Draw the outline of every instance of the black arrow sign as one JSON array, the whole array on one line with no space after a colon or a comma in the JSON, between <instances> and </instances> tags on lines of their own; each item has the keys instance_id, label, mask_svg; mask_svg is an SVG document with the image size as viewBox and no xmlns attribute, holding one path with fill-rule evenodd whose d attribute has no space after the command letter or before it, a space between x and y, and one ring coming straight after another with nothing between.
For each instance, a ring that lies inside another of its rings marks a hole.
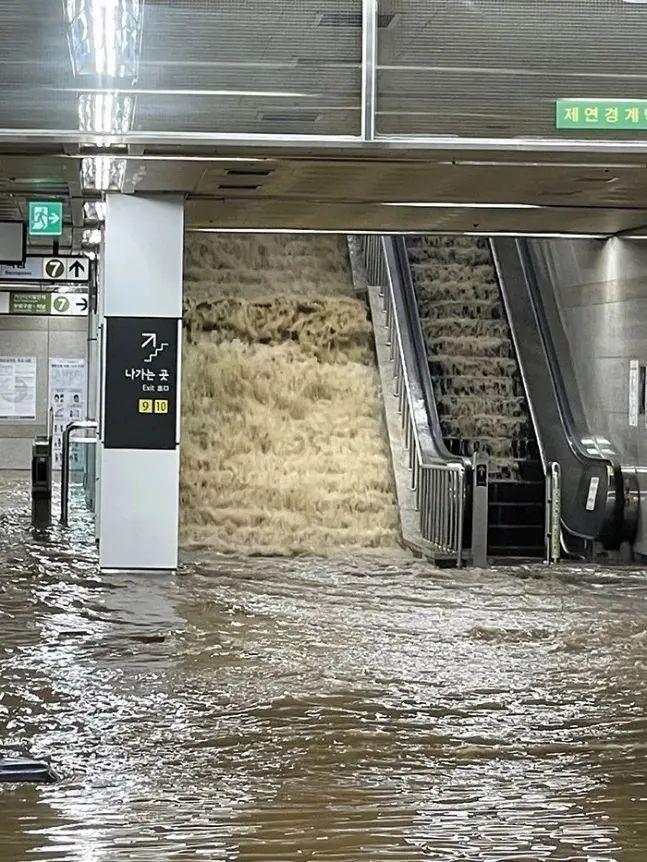
<instances>
[{"instance_id":1,"label":"black arrow sign","mask_svg":"<svg viewBox=\"0 0 647 862\"><path fill-rule=\"evenodd\" d=\"M86 297L76 301L76 307L80 309L83 312L87 310L88 308L88 300Z\"/></svg>"},{"instance_id":2,"label":"black arrow sign","mask_svg":"<svg viewBox=\"0 0 647 862\"><path fill-rule=\"evenodd\" d=\"M78 278L81 274L85 274L85 267L80 261L76 260L70 266L70 271L74 276Z\"/></svg>"}]
</instances>

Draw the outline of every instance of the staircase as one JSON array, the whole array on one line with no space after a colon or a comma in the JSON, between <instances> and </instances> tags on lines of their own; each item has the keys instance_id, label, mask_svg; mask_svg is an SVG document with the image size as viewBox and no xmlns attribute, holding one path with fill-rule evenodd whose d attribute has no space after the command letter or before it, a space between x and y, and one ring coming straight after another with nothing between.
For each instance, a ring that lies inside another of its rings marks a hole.
<instances>
[{"instance_id":1,"label":"staircase","mask_svg":"<svg viewBox=\"0 0 647 862\"><path fill-rule=\"evenodd\" d=\"M542 557L544 550L544 475L515 352L487 242L474 237L409 237L407 247L441 426L447 448L452 454L469 457L476 452L487 453L490 464L488 530L488 552L493 557Z\"/></svg>"}]
</instances>

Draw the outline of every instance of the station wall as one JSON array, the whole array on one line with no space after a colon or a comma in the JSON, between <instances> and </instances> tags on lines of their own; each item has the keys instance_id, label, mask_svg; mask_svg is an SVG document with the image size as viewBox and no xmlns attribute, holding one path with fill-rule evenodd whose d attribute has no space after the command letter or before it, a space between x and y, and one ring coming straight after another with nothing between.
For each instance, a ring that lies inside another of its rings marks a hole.
<instances>
[{"instance_id":1,"label":"station wall","mask_svg":"<svg viewBox=\"0 0 647 862\"><path fill-rule=\"evenodd\" d=\"M36 417L35 421L0 419L0 470L28 470L31 464L31 444L34 437L46 433L47 429L49 361L51 357L60 358L86 358L87 344L87 317L16 316L0 315L0 356L22 356L37 357L36 406Z\"/></svg>"}]
</instances>

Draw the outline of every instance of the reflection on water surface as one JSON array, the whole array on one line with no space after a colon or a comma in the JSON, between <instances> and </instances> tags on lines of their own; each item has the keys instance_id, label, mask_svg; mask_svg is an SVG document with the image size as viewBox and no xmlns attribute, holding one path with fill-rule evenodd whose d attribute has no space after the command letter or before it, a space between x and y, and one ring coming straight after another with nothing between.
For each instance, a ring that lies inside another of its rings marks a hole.
<instances>
[{"instance_id":1,"label":"reflection on water surface","mask_svg":"<svg viewBox=\"0 0 647 862\"><path fill-rule=\"evenodd\" d=\"M643 572L577 568L474 572L437 571L401 555L343 559L221 559L195 553L176 577L99 577L86 523L66 538L55 527L48 536L33 537L22 516L29 500L16 482L2 490L0 612L0 737L5 753L50 758L63 778L57 785L0 787L0 860L140 861L138 860L335 860L339 862L427 860L583 860L637 862L647 857L646 777L647 719L647 593Z\"/></svg>"}]
</instances>

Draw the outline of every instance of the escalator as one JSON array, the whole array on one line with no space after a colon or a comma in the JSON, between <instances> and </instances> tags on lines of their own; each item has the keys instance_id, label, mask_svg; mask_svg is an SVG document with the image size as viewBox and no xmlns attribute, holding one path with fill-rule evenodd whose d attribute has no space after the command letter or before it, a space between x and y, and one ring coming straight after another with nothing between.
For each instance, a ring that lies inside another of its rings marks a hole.
<instances>
[{"instance_id":1,"label":"escalator","mask_svg":"<svg viewBox=\"0 0 647 862\"><path fill-rule=\"evenodd\" d=\"M451 454L470 458L476 453L487 454L489 466L488 551L494 557L542 557L544 552L545 484L543 467L506 316L487 242L467 237L408 237L406 246L444 443Z\"/></svg>"},{"instance_id":2,"label":"escalator","mask_svg":"<svg viewBox=\"0 0 647 862\"><path fill-rule=\"evenodd\" d=\"M460 464L464 472L464 559L470 559L474 523L480 518L490 558L543 558L547 531L545 497L547 475L561 475L559 489L550 488L561 500L561 522L555 522L553 534L561 538L562 552L574 558L593 560L629 547L636 531L638 498L631 470L624 470L608 439L603 442L587 427L550 278L536 245L517 239L486 240L467 237L424 236L403 238L381 237L384 280L395 298L393 305L402 346L413 354L403 363L416 374L415 387L426 403L424 431L430 440L431 463ZM476 470L472 470L474 456L488 460L487 511L475 509ZM442 500L422 500L432 509L444 509ZM422 421L422 411L413 407L417 422Z\"/></svg>"},{"instance_id":3,"label":"escalator","mask_svg":"<svg viewBox=\"0 0 647 862\"><path fill-rule=\"evenodd\" d=\"M562 544L565 552L576 558L592 559L630 547L636 535L639 497L634 468L624 468L612 442L589 427L576 378L568 340L556 300L556 285L544 258L545 245L536 240L498 238L491 243L492 253L520 365L531 401L534 423L538 432L544 464L555 461L561 468L561 512ZM598 345L590 344L592 360Z\"/></svg>"}]
</instances>

